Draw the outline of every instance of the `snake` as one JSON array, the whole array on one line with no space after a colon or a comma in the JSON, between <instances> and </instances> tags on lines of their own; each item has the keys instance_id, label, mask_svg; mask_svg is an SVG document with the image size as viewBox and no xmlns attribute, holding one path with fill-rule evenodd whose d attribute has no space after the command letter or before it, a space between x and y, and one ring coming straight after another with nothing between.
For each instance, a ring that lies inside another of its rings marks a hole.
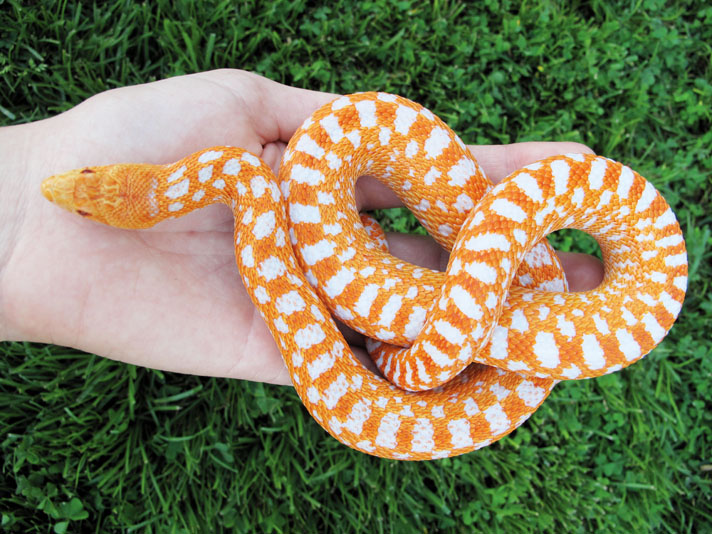
<instances>
[{"instance_id":1,"label":"snake","mask_svg":"<svg viewBox=\"0 0 712 534\"><path fill-rule=\"evenodd\" d=\"M399 460L425 460L454 456L486 447L526 422L560 381L591 378L617 371L641 359L662 341L681 311L687 285L687 257L684 238L673 211L653 185L628 166L594 154L556 155L523 167L494 186L460 138L429 109L400 96L378 91L340 96L313 113L292 136L282 156L277 176L262 159L239 147L221 146L206 148L168 165L128 163L77 169L48 177L41 185L45 198L87 219L125 229L142 229L217 202L228 205L234 214L235 258L243 284L272 334L300 399L316 421L341 443L370 455ZM366 174L388 185L450 256L446 272L431 270L391 256L379 224L356 210L355 183ZM591 291L569 292L562 266L545 236L566 227L592 234L601 248L605 273L602 283ZM378 370L370 370L356 357L337 326L336 319L368 337L367 349Z\"/></svg>"}]
</instances>

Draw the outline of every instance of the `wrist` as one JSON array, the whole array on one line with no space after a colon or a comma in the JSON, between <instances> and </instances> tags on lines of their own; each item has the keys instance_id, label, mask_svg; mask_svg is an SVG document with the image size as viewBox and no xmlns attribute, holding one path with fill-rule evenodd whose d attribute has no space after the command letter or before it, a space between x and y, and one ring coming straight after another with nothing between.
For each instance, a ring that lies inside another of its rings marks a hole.
<instances>
[{"instance_id":1,"label":"wrist","mask_svg":"<svg viewBox=\"0 0 712 534\"><path fill-rule=\"evenodd\" d=\"M14 284L18 282L7 275L11 270L11 264L15 261L24 225L30 213L30 197L33 185L39 178L33 170L39 171L37 162L31 158L37 158L41 150L36 148L40 143L38 137L41 131L35 123L0 128L0 341L21 339L22 333L17 324L13 312L11 293Z\"/></svg>"}]
</instances>

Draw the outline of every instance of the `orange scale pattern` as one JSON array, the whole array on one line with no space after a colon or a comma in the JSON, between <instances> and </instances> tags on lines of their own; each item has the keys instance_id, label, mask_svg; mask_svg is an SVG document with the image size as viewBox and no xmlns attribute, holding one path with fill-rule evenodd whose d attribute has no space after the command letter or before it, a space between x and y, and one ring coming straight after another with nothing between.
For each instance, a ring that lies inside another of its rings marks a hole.
<instances>
[{"instance_id":1,"label":"orange scale pattern","mask_svg":"<svg viewBox=\"0 0 712 534\"><path fill-rule=\"evenodd\" d=\"M687 261L684 241L674 214L653 186L630 168L601 156L573 154L552 157L520 169L494 187L463 143L440 119L414 102L386 93L363 93L341 97L315 112L293 136L284 154L278 177L257 157L237 147L212 147L169 165L120 164L76 170L46 179L42 190L48 199L89 219L123 228L144 228L218 201L234 209L236 260L244 285L274 336L299 395L309 412L329 433L348 446L380 457L419 460L457 455L486 446L514 430L536 410L559 380L589 378L616 371L642 358L662 340L680 312L687 285ZM389 255L383 233L374 221L355 212L354 181L367 173L389 184L441 246L453 251L445 274L409 264ZM569 293L560 263L544 236L564 227L583 229L599 240L607 273L601 286L585 293ZM368 349L383 376L372 374L356 359L332 319L332 315L369 337Z\"/></svg>"}]
</instances>

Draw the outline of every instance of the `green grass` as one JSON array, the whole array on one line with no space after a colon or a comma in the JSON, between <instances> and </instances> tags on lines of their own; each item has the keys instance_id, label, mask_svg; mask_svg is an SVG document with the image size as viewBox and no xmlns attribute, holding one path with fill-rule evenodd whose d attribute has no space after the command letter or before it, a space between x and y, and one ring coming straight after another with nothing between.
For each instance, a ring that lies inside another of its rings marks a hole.
<instances>
[{"instance_id":1,"label":"green grass","mask_svg":"<svg viewBox=\"0 0 712 534\"><path fill-rule=\"evenodd\" d=\"M469 143L501 143L539 139L579 141L640 171L661 190L675 210L686 234L690 263L690 287L682 315L666 340L645 360L617 374L590 381L563 383L524 427L489 448L457 458L417 464L380 460L351 451L326 435L310 417L290 389L243 382L177 375L133 367L63 348L22 343L1 343L0 374L0 507L2 528L9 532L475 532L627 532L697 533L712 532L712 340L712 237L712 132L712 9L703 1L534 2L484 1L469 5L442 0L429 4L406 1L335 2L316 8L294 0L266 2L100 2L93 5L38 0L28 5L0 0L0 111L3 124L23 123L58 113L101 90L219 67L243 67L287 84L343 93L377 89L403 94L433 109ZM406 228L410 223L397 215L393 225ZM573 238L563 237L564 246L575 246Z\"/></svg>"}]
</instances>

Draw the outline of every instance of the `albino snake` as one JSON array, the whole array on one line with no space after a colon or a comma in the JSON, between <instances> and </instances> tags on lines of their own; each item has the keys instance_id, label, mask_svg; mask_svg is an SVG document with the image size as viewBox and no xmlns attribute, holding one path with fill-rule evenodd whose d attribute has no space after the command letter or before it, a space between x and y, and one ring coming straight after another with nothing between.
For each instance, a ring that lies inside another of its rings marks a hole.
<instances>
[{"instance_id":1,"label":"albino snake","mask_svg":"<svg viewBox=\"0 0 712 534\"><path fill-rule=\"evenodd\" d=\"M239 148L214 146L169 165L125 164L80 169L49 178L42 184L45 197L88 218L121 228L144 228L218 201L234 209L236 260L246 288L274 336L301 399L314 418L337 439L358 450L383 457L416 460L452 456L486 446L515 429L535 411L559 380L595 377L621 369L643 357L663 339L680 311L688 281L685 244L675 216L655 188L627 166L599 156L579 154L552 157L520 169L494 188L459 138L431 112L404 98L382 93L365 93L341 97L315 112L293 136L283 156L278 179L261 159ZM405 263L387 254L382 234L355 211L354 180L367 173L389 184L439 244L453 251L445 274ZM569 294L560 264L543 236L564 227L578 228L594 236L602 248L606 278L596 290ZM370 372L355 358L330 315L376 340L367 344L385 379Z\"/></svg>"}]
</instances>

